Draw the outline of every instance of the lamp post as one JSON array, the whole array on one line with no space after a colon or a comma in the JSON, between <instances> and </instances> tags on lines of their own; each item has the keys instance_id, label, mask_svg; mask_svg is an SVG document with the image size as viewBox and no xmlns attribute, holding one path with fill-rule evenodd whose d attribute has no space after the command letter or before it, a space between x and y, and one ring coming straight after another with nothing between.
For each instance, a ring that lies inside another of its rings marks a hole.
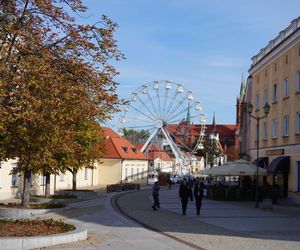
<instances>
[{"instance_id":1,"label":"lamp post","mask_svg":"<svg viewBox=\"0 0 300 250\"><path fill-rule=\"evenodd\" d=\"M209 133L210 148L210 158L209 160L210 168L212 168L214 164L214 145L215 135L216 134L212 133L210 135Z\"/></svg>"},{"instance_id":2,"label":"lamp post","mask_svg":"<svg viewBox=\"0 0 300 250\"><path fill-rule=\"evenodd\" d=\"M267 103L265 104L263 108L265 115L260 117L258 116L253 116L252 113L253 109L253 105L249 102L247 105L247 111L250 117L256 120L256 149L257 153L256 170L256 208L260 207L259 206L259 195L258 193L259 189L258 176L259 164L258 166L259 148L259 121L264 118L266 118L270 111L270 105Z\"/></svg>"}]
</instances>

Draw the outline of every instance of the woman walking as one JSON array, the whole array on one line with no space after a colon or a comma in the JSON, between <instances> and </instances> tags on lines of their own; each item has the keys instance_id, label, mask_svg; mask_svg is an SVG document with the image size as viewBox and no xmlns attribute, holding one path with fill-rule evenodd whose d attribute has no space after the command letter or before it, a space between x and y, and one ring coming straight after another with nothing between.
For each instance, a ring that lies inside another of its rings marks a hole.
<instances>
[{"instance_id":1,"label":"woman walking","mask_svg":"<svg viewBox=\"0 0 300 250\"><path fill-rule=\"evenodd\" d=\"M197 176L196 181L194 188L194 194L196 206L197 215L201 214L200 213L200 211L202 203L203 196L204 190L204 184L202 180L201 181L199 177L198 178Z\"/></svg>"},{"instance_id":2,"label":"woman walking","mask_svg":"<svg viewBox=\"0 0 300 250\"><path fill-rule=\"evenodd\" d=\"M182 209L182 214L185 215L186 215L186 211L189 197L190 198L192 198L192 191L190 187L187 183L187 181L188 180L184 179L181 184L179 190L179 195L181 199Z\"/></svg>"}]
</instances>

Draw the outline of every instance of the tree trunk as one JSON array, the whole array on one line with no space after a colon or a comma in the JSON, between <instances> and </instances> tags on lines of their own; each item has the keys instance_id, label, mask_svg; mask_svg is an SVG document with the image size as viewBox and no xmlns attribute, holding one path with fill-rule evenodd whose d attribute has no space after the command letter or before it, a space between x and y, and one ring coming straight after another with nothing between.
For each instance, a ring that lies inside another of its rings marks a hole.
<instances>
[{"instance_id":1,"label":"tree trunk","mask_svg":"<svg viewBox=\"0 0 300 250\"><path fill-rule=\"evenodd\" d=\"M47 173L45 174L46 178L45 192L45 196L49 196L50 194L50 173Z\"/></svg>"},{"instance_id":2,"label":"tree trunk","mask_svg":"<svg viewBox=\"0 0 300 250\"><path fill-rule=\"evenodd\" d=\"M72 174L73 178L72 183L72 190L75 191L77 190L77 170L75 169L73 169Z\"/></svg>"},{"instance_id":3,"label":"tree trunk","mask_svg":"<svg viewBox=\"0 0 300 250\"><path fill-rule=\"evenodd\" d=\"M22 198L21 206L27 208L29 207L30 189L30 185L31 171L29 170L25 170L24 175L23 189Z\"/></svg>"}]
</instances>

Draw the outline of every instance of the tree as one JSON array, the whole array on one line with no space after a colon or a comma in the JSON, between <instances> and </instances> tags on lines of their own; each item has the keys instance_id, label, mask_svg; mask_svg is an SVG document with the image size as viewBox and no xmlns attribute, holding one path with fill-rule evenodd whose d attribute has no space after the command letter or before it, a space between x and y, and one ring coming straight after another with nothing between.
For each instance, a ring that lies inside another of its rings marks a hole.
<instances>
[{"instance_id":1,"label":"tree","mask_svg":"<svg viewBox=\"0 0 300 250\"><path fill-rule=\"evenodd\" d=\"M150 136L149 132L147 130L141 129L143 130L127 129L123 129L123 133L125 138L131 142L131 143L136 145L138 144L142 144L146 142L146 141Z\"/></svg>"},{"instance_id":2,"label":"tree","mask_svg":"<svg viewBox=\"0 0 300 250\"><path fill-rule=\"evenodd\" d=\"M212 140L207 137L209 136L205 136L202 143L203 147L203 149L199 149L196 151L196 155L205 157L206 161L206 163L212 165L215 158L221 155L220 144L217 140Z\"/></svg>"},{"instance_id":3,"label":"tree","mask_svg":"<svg viewBox=\"0 0 300 250\"><path fill-rule=\"evenodd\" d=\"M90 168L94 168L94 162L102 156L104 147L104 142L102 130L97 122L91 121L92 124L84 124L76 129L77 130L73 129L74 134L74 138L71 138L71 143L73 143L74 151L73 153L65 155L65 160L64 165L67 170L71 172L73 177L72 185L72 189L74 192L77 188L77 176L78 170L83 167Z\"/></svg>"},{"instance_id":4,"label":"tree","mask_svg":"<svg viewBox=\"0 0 300 250\"><path fill-rule=\"evenodd\" d=\"M82 138L86 138L80 126L97 135L95 121L101 122L109 118L121 102L115 92L118 85L113 79L117 72L109 63L113 59L118 60L124 57L118 49L113 34L117 25L104 15L102 21L92 25L85 25L77 24L75 19L62 6L68 6L71 12L75 13L85 12L86 8L80 0L41 1L37 0L2 0L0 4L0 114L1 118L0 125L0 156L2 161L11 158L18 158L18 170L24 173L24 180L22 200L22 206L28 206L29 200L29 179L32 173L55 173L65 170L63 162L74 160L71 156L75 157L79 147L82 156L89 158L91 154L82 152L93 152L89 149L97 144L92 143L80 144L76 135L80 134ZM98 142L102 137L97 137Z\"/></svg>"}]
</instances>

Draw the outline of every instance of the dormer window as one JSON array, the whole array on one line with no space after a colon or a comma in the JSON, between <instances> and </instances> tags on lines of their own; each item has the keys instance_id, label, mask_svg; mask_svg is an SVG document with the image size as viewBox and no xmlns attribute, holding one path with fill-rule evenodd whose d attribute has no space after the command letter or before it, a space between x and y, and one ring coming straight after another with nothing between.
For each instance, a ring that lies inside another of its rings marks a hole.
<instances>
[{"instance_id":1,"label":"dormer window","mask_svg":"<svg viewBox=\"0 0 300 250\"><path fill-rule=\"evenodd\" d=\"M137 152L136 148L132 148L132 150L134 153L138 153Z\"/></svg>"},{"instance_id":2,"label":"dormer window","mask_svg":"<svg viewBox=\"0 0 300 250\"><path fill-rule=\"evenodd\" d=\"M123 150L127 153L128 153L128 147L122 147Z\"/></svg>"}]
</instances>

